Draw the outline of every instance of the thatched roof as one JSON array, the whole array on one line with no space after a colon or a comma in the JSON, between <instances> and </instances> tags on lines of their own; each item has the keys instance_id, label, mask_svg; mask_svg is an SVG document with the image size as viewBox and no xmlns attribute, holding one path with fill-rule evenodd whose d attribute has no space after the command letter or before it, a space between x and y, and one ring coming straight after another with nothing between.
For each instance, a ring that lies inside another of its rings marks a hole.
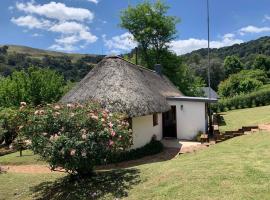
<instances>
[{"instance_id":1,"label":"thatched roof","mask_svg":"<svg viewBox=\"0 0 270 200\"><path fill-rule=\"evenodd\" d=\"M59 101L63 103L79 102L83 103L91 99L101 102L103 106L112 111L127 113L130 117L139 116L168 111L170 108L166 100L166 97L173 96L182 96L182 93L163 75L159 75L154 71L135 65L117 56L113 56L109 57L106 57L94 68L69 92Z\"/></svg>"}]
</instances>

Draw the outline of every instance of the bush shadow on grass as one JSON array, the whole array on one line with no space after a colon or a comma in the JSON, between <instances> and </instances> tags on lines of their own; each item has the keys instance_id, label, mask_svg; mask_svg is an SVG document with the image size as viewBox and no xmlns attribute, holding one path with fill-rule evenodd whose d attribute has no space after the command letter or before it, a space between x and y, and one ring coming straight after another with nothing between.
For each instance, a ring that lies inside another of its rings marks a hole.
<instances>
[{"instance_id":1,"label":"bush shadow on grass","mask_svg":"<svg viewBox=\"0 0 270 200\"><path fill-rule=\"evenodd\" d=\"M30 189L34 194L34 199L45 200L49 199L52 200L58 200L91 199L102 199L108 196L112 198L120 198L128 196L128 192L132 187L133 185L137 185L140 181L138 169L116 169L118 170L104 171L100 171L96 173L96 174L89 178L85 178L81 179L68 176L61 178L54 182L44 182Z\"/></svg>"}]
</instances>

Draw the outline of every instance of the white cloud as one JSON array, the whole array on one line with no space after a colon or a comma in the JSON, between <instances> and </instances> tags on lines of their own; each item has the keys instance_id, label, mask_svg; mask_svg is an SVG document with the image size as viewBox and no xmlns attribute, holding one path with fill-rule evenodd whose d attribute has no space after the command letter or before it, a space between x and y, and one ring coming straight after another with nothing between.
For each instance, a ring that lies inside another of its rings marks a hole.
<instances>
[{"instance_id":1,"label":"white cloud","mask_svg":"<svg viewBox=\"0 0 270 200\"><path fill-rule=\"evenodd\" d=\"M68 44L71 44L70 41L73 41L73 44L80 41L84 41L88 43L92 43L97 41L98 38L90 32L88 27L82 24L75 22L61 22L58 24L56 24L52 26L49 30L53 32L55 32L62 33L62 34L64 37L60 39L57 39L55 40L58 44L60 40L61 42L62 40L61 44L63 44L65 40Z\"/></svg>"},{"instance_id":2,"label":"white cloud","mask_svg":"<svg viewBox=\"0 0 270 200\"><path fill-rule=\"evenodd\" d=\"M265 16L264 14L263 22L270 21L270 16L266 14Z\"/></svg>"},{"instance_id":3,"label":"white cloud","mask_svg":"<svg viewBox=\"0 0 270 200\"><path fill-rule=\"evenodd\" d=\"M31 35L33 36L31 37L41 37L42 35L43 34L35 33Z\"/></svg>"},{"instance_id":4,"label":"white cloud","mask_svg":"<svg viewBox=\"0 0 270 200\"><path fill-rule=\"evenodd\" d=\"M47 4L39 5L33 1L25 3L16 3L16 8L28 14L25 16L21 16L17 18L12 18L11 21L15 24L19 26L26 27L29 29L37 29L50 32L57 33L60 35L54 39L54 44L49 47L51 49L65 51L71 51L78 50L78 47L86 47L88 44L96 42L98 38L90 32L90 28L86 25L85 20L92 20L94 16L89 10L82 8L78 8L68 7L62 3L51 2ZM30 36L36 37L39 35L33 34Z\"/></svg>"},{"instance_id":5,"label":"white cloud","mask_svg":"<svg viewBox=\"0 0 270 200\"><path fill-rule=\"evenodd\" d=\"M204 39L188 38L190 39L182 40L176 40L171 43L171 48L169 48L177 54L180 55L187 53L203 48L207 48L208 42L208 41ZM243 40L234 38L235 36L234 34L230 33L224 35L221 40L218 40L210 41L210 48L218 48L226 46L230 46L234 44L238 44L243 42Z\"/></svg>"},{"instance_id":6,"label":"white cloud","mask_svg":"<svg viewBox=\"0 0 270 200\"><path fill-rule=\"evenodd\" d=\"M258 27L250 25L245 27L244 27L240 29L239 28L239 33L240 35L244 35L248 33L257 33L270 32L270 27L265 27L267 26L263 27Z\"/></svg>"},{"instance_id":7,"label":"white cloud","mask_svg":"<svg viewBox=\"0 0 270 200\"><path fill-rule=\"evenodd\" d=\"M98 4L99 1L97 0L88 0L88 1L93 3Z\"/></svg>"},{"instance_id":8,"label":"white cloud","mask_svg":"<svg viewBox=\"0 0 270 200\"><path fill-rule=\"evenodd\" d=\"M76 50L79 49L72 45L66 45L54 44L50 46L49 49L60 51L64 51L71 52Z\"/></svg>"},{"instance_id":9,"label":"white cloud","mask_svg":"<svg viewBox=\"0 0 270 200\"><path fill-rule=\"evenodd\" d=\"M104 35L102 36L105 46L109 49L111 53L118 53L121 51L129 51L137 46L137 43L135 42L133 37L131 33L125 32L127 33L122 34L118 36L115 36L110 39L107 39L106 35Z\"/></svg>"},{"instance_id":10,"label":"white cloud","mask_svg":"<svg viewBox=\"0 0 270 200\"><path fill-rule=\"evenodd\" d=\"M35 14L52 19L63 20L74 20L78 21L91 20L94 18L94 14L90 11L87 9L83 8L67 7L65 4L61 3L53 2L53 1L49 3L41 5L39 4L35 4L34 0L29 2L25 3L16 3L16 6L18 10L23 11L30 14Z\"/></svg>"},{"instance_id":11,"label":"white cloud","mask_svg":"<svg viewBox=\"0 0 270 200\"><path fill-rule=\"evenodd\" d=\"M41 19L37 19L37 18L30 15L26 15L28 16L23 16L16 18L11 18L11 22L12 22L17 25L20 26L26 27L30 29L36 28L39 29L45 29L51 26L51 22L49 20Z\"/></svg>"}]
</instances>

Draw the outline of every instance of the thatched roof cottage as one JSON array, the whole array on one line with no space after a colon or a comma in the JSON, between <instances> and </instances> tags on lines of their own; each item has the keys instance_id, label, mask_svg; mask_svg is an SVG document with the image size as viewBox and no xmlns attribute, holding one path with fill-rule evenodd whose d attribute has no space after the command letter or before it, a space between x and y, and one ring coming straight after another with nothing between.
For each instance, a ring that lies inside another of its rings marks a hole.
<instances>
[{"instance_id":1,"label":"thatched roof cottage","mask_svg":"<svg viewBox=\"0 0 270 200\"><path fill-rule=\"evenodd\" d=\"M206 106L207 102L216 101L212 99L191 97L185 96L170 82L168 78L160 73L160 70L156 72L140 66L135 65L117 56L107 56L94 68L69 92L60 101L64 103L77 102L83 103L91 99L100 101L103 106L112 111L123 112L132 118L132 127L134 136L133 141L133 148L140 147L148 143L154 134L160 140L165 137L172 137L182 139L193 139L199 131L205 132L207 128L207 121Z\"/></svg>"}]
</instances>

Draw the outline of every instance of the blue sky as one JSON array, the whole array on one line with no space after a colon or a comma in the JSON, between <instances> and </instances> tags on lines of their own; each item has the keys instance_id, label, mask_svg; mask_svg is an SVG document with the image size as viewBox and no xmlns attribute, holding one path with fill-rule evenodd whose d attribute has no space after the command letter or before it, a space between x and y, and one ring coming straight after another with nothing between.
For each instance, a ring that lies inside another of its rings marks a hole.
<instances>
[{"instance_id":1,"label":"blue sky","mask_svg":"<svg viewBox=\"0 0 270 200\"><path fill-rule=\"evenodd\" d=\"M0 24L1 28L0 40L0 44L11 44L24 45L38 48L69 52L89 53L100 54L125 53L130 51L136 44L129 33L119 27L119 20L120 12L130 4L135 5L141 2L140 0L63 0L59 1L41 0L0 0ZM270 0L210 0L211 30L211 47L217 48L247 41L266 35L270 35ZM207 46L206 12L206 0L166 0L167 4L171 7L168 14L179 17L182 21L177 25L178 35L176 40L171 43L171 49L178 54L186 53L196 49L202 48Z\"/></svg>"}]
</instances>

